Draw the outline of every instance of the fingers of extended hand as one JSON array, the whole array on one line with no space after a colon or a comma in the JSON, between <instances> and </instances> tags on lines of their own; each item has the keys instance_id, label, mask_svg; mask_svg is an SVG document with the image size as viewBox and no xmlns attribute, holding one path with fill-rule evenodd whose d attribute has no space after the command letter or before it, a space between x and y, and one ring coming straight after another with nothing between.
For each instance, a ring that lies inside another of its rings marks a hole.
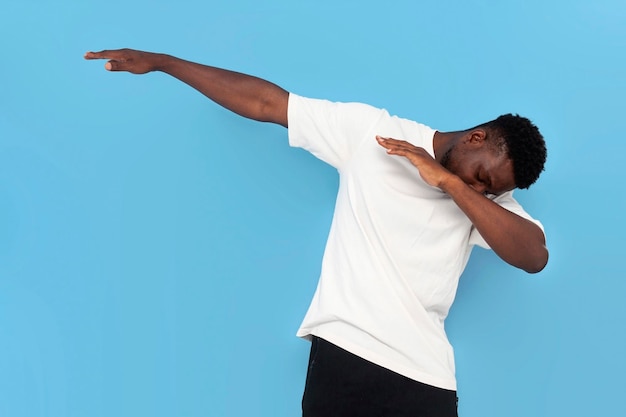
<instances>
[{"instance_id":1,"label":"fingers of extended hand","mask_svg":"<svg viewBox=\"0 0 626 417\"><path fill-rule=\"evenodd\" d=\"M418 148L408 142L403 140L399 140L391 138L387 138L379 136L375 136L379 144L384 147L388 148L389 147L401 147L409 149L410 148Z\"/></svg>"},{"instance_id":2,"label":"fingers of extended hand","mask_svg":"<svg viewBox=\"0 0 626 417\"><path fill-rule=\"evenodd\" d=\"M424 155L424 157L427 153L423 148L415 146L406 141L380 137L381 136L376 136L378 143L383 147L387 149L388 153L398 155L406 156L409 154Z\"/></svg>"},{"instance_id":3,"label":"fingers of extended hand","mask_svg":"<svg viewBox=\"0 0 626 417\"><path fill-rule=\"evenodd\" d=\"M438 187L442 180L442 176L446 175L447 170L440 165L424 148L413 145L405 141L377 136L376 138L379 144L384 147L389 155L395 155L407 158L415 167L419 169L419 173L426 183L432 186Z\"/></svg>"},{"instance_id":4,"label":"fingers of extended hand","mask_svg":"<svg viewBox=\"0 0 626 417\"><path fill-rule=\"evenodd\" d=\"M103 51L95 52L90 51L84 54L84 59L119 59L123 53L123 50L101 50Z\"/></svg>"},{"instance_id":5,"label":"fingers of extended hand","mask_svg":"<svg viewBox=\"0 0 626 417\"><path fill-rule=\"evenodd\" d=\"M90 51L85 53L84 58L88 60L101 59L110 59L105 65L105 69L109 71L117 71L121 70L119 65L119 61L124 62L125 60L123 56L123 50L103 50L99 52L92 52Z\"/></svg>"},{"instance_id":6,"label":"fingers of extended hand","mask_svg":"<svg viewBox=\"0 0 626 417\"><path fill-rule=\"evenodd\" d=\"M101 58L101 56L102 52L93 52L89 51L84 54L84 58L88 60Z\"/></svg>"},{"instance_id":7,"label":"fingers of extended hand","mask_svg":"<svg viewBox=\"0 0 626 417\"><path fill-rule=\"evenodd\" d=\"M408 142L391 138L382 137L377 135L376 139L381 146L385 147L403 145L410 145Z\"/></svg>"}]
</instances>

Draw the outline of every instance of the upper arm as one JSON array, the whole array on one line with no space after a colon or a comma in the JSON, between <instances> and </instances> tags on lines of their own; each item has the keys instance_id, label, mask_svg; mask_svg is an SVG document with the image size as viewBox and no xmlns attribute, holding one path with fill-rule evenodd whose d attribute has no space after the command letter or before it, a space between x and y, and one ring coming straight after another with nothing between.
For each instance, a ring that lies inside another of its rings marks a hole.
<instances>
[{"instance_id":1,"label":"upper arm","mask_svg":"<svg viewBox=\"0 0 626 417\"><path fill-rule=\"evenodd\" d=\"M301 97L290 93L288 108L289 130L289 139L290 145L306 149L320 159L339 169L350 157L354 151L369 135L373 126L382 118L386 111L361 103L342 103ZM375 140L372 135L371 140Z\"/></svg>"}]
</instances>

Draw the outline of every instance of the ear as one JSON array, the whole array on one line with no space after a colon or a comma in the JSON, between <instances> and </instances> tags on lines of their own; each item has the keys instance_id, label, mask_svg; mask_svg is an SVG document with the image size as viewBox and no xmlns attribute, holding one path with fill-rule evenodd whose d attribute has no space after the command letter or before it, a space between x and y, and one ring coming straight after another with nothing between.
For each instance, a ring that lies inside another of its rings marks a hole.
<instances>
[{"instance_id":1,"label":"ear","mask_svg":"<svg viewBox=\"0 0 626 417\"><path fill-rule=\"evenodd\" d=\"M485 144L487 134L485 130L483 129L474 129L469 132L469 133L466 137L466 138L465 142L470 145L479 146L479 147Z\"/></svg>"}]
</instances>

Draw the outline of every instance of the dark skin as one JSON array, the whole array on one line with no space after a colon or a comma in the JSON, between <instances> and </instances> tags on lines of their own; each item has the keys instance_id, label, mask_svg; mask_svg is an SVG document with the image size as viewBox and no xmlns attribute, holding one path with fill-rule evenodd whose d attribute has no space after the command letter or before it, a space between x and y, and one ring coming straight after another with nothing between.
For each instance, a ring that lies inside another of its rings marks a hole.
<instances>
[{"instance_id":1,"label":"dark skin","mask_svg":"<svg viewBox=\"0 0 626 417\"><path fill-rule=\"evenodd\" d=\"M516 188L513 173L513 165L507 154L489 142L487 132L481 128L466 131L436 133L433 142L435 154L434 158L424 149L405 141L377 136L376 140L389 154L406 158L417 168L424 181L448 194L466 215L491 247L504 261L529 273L540 272L547 265L548 257L544 234L537 225L503 208L486 197L485 193L498 195ZM108 59L104 67L110 71L122 71L138 74L159 71L166 73L186 83L220 105L244 117L259 121L270 122L288 127L287 110L289 92L276 85L257 77L186 61L169 55L123 49L85 53L85 59Z\"/></svg>"}]
</instances>

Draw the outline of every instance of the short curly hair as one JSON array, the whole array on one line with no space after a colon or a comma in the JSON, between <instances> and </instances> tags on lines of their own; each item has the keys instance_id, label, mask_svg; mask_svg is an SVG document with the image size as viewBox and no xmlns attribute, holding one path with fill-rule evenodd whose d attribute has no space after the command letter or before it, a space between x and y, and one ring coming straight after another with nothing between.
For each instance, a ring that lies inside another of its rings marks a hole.
<instances>
[{"instance_id":1,"label":"short curly hair","mask_svg":"<svg viewBox=\"0 0 626 417\"><path fill-rule=\"evenodd\" d=\"M494 144L505 148L513 163L515 184L518 188L527 189L536 181L543 170L547 156L547 151L544 139L536 126L527 118L511 114L503 114L496 119L476 127L484 128L487 132L487 140L492 140Z\"/></svg>"}]
</instances>

